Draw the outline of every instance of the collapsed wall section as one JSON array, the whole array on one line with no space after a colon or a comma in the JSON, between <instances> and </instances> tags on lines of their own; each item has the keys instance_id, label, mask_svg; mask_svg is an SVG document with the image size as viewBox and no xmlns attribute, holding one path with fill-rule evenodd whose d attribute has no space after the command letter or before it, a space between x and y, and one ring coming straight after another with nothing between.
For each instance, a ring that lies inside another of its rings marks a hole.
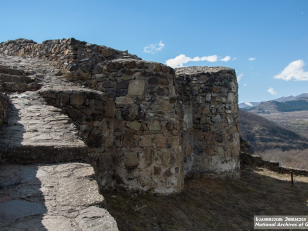
<instances>
[{"instance_id":1,"label":"collapsed wall section","mask_svg":"<svg viewBox=\"0 0 308 231\"><path fill-rule=\"evenodd\" d=\"M184 114L183 118L184 136L183 134L184 163L185 175L188 176L195 174L200 174L204 176L218 176L220 175L239 176L239 127L238 88L235 71L233 69L222 67L187 67L176 69L176 81L180 99L182 101Z\"/></svg>"},{"instance_id":2,"label":"collapsed wall section","mask_svg":"<svg viewBox=\"0 0 308 231\"><path fill-rule=\"evenodd\" d=\"M82 41L77 40L73 38L67 39L47 40L39 44L31 40L24 39L8 40L10 41L0 43L0 55L18 56L26 58L39 58L49 62L60 70L58 74L60 75L68 73L73 73L75 80L86 80L91 79L92 74L98 73L103 70L101 68L110 60L121 58L140 59L135 55L129 54L128 51L121 51L109 47L92 44Z\"/></svg>"}]
</instances>

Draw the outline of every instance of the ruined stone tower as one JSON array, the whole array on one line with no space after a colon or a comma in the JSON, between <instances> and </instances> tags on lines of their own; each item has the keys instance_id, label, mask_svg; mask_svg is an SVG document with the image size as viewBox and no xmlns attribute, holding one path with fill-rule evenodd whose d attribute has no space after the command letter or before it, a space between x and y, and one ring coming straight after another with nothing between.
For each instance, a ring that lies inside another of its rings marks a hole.
<instances>
[{"instance_id":1,"label":"ruined stone tower","mask_svg":"<svg viewBox=\"0 0 308 231\"><path fill-rule=\"evenodd\" d=\"M58 109L62 115L67 117L81 139L70 138L61 145L54 142L55 136L39 142L28 142L30 130L24 129L20 142L12 142L13 138L4 133L9 130L10 123L3 127L0 155L3 162L14 162L25 163L67 161L80 159L88 162L94 167L97 181L102 189L118 187L127 190L137 190L164 193L180 192L183 188L185 176L195 175L212 176L239 176L239 128L236 75L233 69L221 67L191 67L174 69L159 63L144 61L133 55L107 47L90 44L72 39L52 40L37 44L31 40L21 39L0 43L0 55L9 56L18 56L34 63L38 60L43 61L54 68L40 74L28 72L25 66L17 67L19 74L9 73L0 70L0 90L9 94L7 102L2 92L0 108L0 123L6 122L8 100L13 105L17 100L12 99L12 92L24 92L43 105ZM20 80L26 76L31 77L25 81ZM20 97L19 102L24 99Z\"/></svg>"}]
</instances>

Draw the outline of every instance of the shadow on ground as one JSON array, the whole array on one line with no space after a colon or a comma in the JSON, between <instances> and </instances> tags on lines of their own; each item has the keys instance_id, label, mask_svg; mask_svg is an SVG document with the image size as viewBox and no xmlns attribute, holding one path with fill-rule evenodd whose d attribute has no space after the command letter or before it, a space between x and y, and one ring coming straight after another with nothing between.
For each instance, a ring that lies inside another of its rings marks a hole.
<instances>
[{"instance_id":1,"label":"shadow on ground","mask_svg":"<svg viewBox=\"0 0 308 231\"><path fill-rule=\"evenodd\" d=\"M41 182L37 177L39 167L31 165L27 166L15 165L11 165L7 166L2 164L0 167L0 230L6 231L7 230L38 230L42 231L47 230L42 223L43 214L47 212L44 197L40 190L41 186Z\"/></svg>"},{"instance_id":2,"label":"shadow on ground","mask_svg":"<svg viewBox=\"0 0 308 231\"><path fill-rule=\"evenodd\" d=\"M181 193L175 195L165 196L158 196L147 194L134 194L130 195L120 192L105 192L104 195L107 202L108 211L116 218L118 224L119 230L125 231L132 230L230 230L253 230L253 221L254 215L304 215L308 213L308 208L307 204L308 196L308 177L295 176L296 183L292 186L290 182L290 178L289 174L279 174L263 168L253 168L246 166L242 171L240 180L225 178L227 179L191 179L186 181L185 190Z\"/></svg>"}]
</instances>

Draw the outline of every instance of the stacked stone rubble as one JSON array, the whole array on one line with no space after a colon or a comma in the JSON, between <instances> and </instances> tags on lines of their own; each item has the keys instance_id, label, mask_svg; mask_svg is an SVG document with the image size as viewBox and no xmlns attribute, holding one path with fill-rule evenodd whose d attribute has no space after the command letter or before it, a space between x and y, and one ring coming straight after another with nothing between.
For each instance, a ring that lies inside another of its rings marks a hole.
<instances>
[{"instance_id":1,"label":"stacked stone rubble","mask_svg":"<svg viewBox=\"0 0 308 231\"><path fill-rule=\"evenodd\" d=\"M136 56L130 54L126 51L120 51L105 46L101 46L76 40L73 38L66 39L48 40L38 44L32 40L21 39L13 40L0 43L0 54L2 55L17 56L31 58L40 58L52 62L53 65L60 69L63 73L59 72L59 75L65 74L71 72L75 78L84 80L91 78L92 74L100 71L102 66L112 59L121 58L129 58L140 59Z\"/></svg>"},{"instance_id":2,"label":"stacked stone rubble","mask_svg":"<svg viewBox=\"0 0 308 231\"><path fill-rule=\"evenodd\" d=\"M239 124L238 97L237 93L238 87L234 70L229 68L219 67L186 67L176 69L176 79L180 100L182 101L184 114L183 118L184 134L183 140L184 152L184 159L185 175L200 174L206 176L224 175L239 176Z\"/></svg>"}]
</instances>

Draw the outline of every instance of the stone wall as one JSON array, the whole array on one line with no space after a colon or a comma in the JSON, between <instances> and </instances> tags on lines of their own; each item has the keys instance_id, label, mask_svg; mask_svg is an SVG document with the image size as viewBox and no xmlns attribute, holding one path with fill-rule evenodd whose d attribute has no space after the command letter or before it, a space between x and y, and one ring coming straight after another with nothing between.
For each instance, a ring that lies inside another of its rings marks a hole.
<instances>
[{"instance_id":1,"label":"stone wall","mask_svg":"<svg viewBox=\"0 0 308 231\"><path fill-rule=\"evenodd\" d=\"M219 67L215 68L197 67L180 68L175 70L162 64L144 61L136 56L110 48L82 42L72 39L52 40L37 44L31 40L21 39L0 43L0 55L17 55L22 57L39 58L50 62L56 67L55 71L57 75L70 80L77 80L84 88L74 89L41 88L40 93L49 104L62 108L64 113L67 113L79 129L80 136L85 142L89 148L88 161L94 166L99 183L102 188L109 188L118 187L130 190L147 190L160 193L180 192L183 188L184 175L200 174L206 176L239 176L239 124L237 100L237 85L235 73L233 69Z\"/></svg>"},{"instance_id":2,"label":"stone wall","mask_svg":"<svg viewBox=\"0 0 308 231\"><path fill-rule=\"evenodd\" d=\"M8 98L5 94L1 93L0 94L0 130L2 126L5 123L7 123L8 111Z\"/></svg>"},{"instance_id":3,"label":"stone wall","mask_svg":"<svg viewBox=\"0 0 308 231\"><path fill-rule=\"evenodd\" d=\"M179 97L183 104L184 150L184 161L185 175L198 174L206 176L224 175L239 176L239 129L238 88L235 71L233 69L222 67L186 67L176 69L177 86L179 93Z\"/></svg>"},{"instance_id":4,"label":"stone wall","mask_svg":"<svg viewBox=\"0 0 308 231\"><path fill-rule=\"evenodd\" d=\"M181 108L177 100L174 83L174 70L161 64L136 60L120 60L110 61L103 69L103 73L94 75L95 84L100 91L90 90L42 90L41 94L49 104L59 107L62 107L79 128L80 134L89 148L89 162L93 164L96 170L100 185L104 188L120 187L132 190L149 190L160 193L180 192L183 187L184 176L183 171L182 137L181 114Z\"/></svg>"},{"instance_id":5,"label":"stone wall","mask_svg":"<svg viewBox=\"0 0 308 231\"><path fill-rule=\"evenodd\" d=\"M11 40L0 43L0 54L3 55L16 56L32 58L40 58L50 62L64 73L71 73L76 78L84 80L90 78L94 74L101 71L101 67L109 61L118 58L128 58L139 59L136 55L132 55L125 51L121 51L104 46L101 46L76 40L73 38L66 39L48 40L38 44L32 40L23 39ZM61 75L60 71L59 75Z\"/></svg>"}]
</instances>

